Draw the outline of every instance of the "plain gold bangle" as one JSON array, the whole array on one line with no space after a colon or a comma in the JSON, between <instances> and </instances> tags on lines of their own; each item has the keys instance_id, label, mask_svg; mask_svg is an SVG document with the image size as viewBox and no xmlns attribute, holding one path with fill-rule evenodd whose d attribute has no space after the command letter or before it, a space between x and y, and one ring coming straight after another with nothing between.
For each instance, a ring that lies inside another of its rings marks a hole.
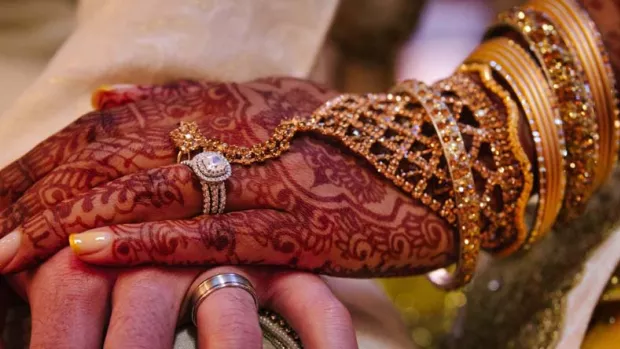
<instances>
[{"instance_id":1,"label":"plain gold bangle","mask_svg":"<svg viewBox=\"0 0 620 349\"><path fill-rule=\"evenodd\" d=\"M482 248L499 256L505 256L513 253L519 249L525 242L528 235L528 230L525 223L525 212L531 193L533 186L533 175L530 161L523 147L519 138L519 129L520 115L518 106L511 96L509 92L505 89L494 79L491 68L487 65L478 63L468 63L460 66L458 71L468 73L476 73L479 77L484 87L491 93L498 97L501 101L506 115L505 126L505 131L507 134L506 145L514 160L514 169L519 172L523 179L521 190L516 201L512 203L513 207L511 221L511 228L506 228L505 234L510 235L505 237L508 242L503 242L499 247L495 246L491 247L485 244L485 238L484 233L482 239Z\"/></svg>"},{"instance_id":2,"label":"plain gold bangle","mask_svg":"<svg viewBox=\"0 0 620 349\"><path fill-rule=\"evenodd\" d=\"M407 95L414 100L420 103L431 121L439 139L452 181L459 236L459 243L458 258L455 269L451 274L446 268L438 269L428 273L429 280L438 287L447 290L456 289L470 282L475 271L480 250L480 205L471 168L471 160L468 154L455 117L442 99L440 94L421 82L413 80L409 80L396 85L391 93Z\"/></svg>"},{"instance_id":3,"label":"plain gold bangle","mask_svg":"<svg viewBox=\"0 0 620 349\"><path fill-rule=\"evenodd\" d=\"M535 221L529 232L523 247L527 248L550 230L554 223L561 207L564 195L566 181L564 166L563 154L566 150L561 141L561 137L557 103L536 63L525 50L511 40L504 38L498 38L487 41L481 45L466 59L465 63L483 63L488 65L505 80L515 94L524 113L528 120L536 148L538 169L539 197Z\"/></svg>"},{"instance_id":4,"label":"plain gold bangle","mask_svg":"<svg viewBox=\"0 0 620 349\"><path fill-rule=\"evenodd\" d=\"M545 14L528 8L515 8L500 14L495 28L508 27L518 32L528 45L530 51L536 58L557 100L568 152L565 157L567 185L563 205L557 220L563 223L581 214L594 190L594 178L598 167L599 149L598 125L590 85L580 61L574 54L574 50L565 36Z\"/></svg>"},{"instance_id":5,"label":"plain gold bangle","mask_svg":"<svg viewBox=\"0 0 620 349\"><path fill-rule=\"evenodd\" d=\"M598 116L600 139L600 151L599 164L595 176L595 189L603 184L609 176L618 157L618 147L620 127L618 120L619 113L615 78L609 61L609 57L598 31L586 12L573 0L532 0L526 6L545 13L567 36L573 44L578 57L582 63L587 77L590 82Z\"/></svg>"}]
</instances>

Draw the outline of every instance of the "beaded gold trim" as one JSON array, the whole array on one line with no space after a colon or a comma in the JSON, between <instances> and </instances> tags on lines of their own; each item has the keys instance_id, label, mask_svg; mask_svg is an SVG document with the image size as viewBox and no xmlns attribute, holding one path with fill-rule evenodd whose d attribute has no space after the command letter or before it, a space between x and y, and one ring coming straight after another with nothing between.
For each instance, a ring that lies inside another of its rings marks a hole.
<instances>
[{"instance_id":1,"label":"beaded gold trim","mask_svg":"<svg viewBox=\"0 0 620 349\"><path fill-rule=\"evenodd\" d=\"M445 269L439 269L428 273L429 280L439 287L445 289L454 289L470 282L476 267L480 248L480 230L479 201L475 189L474 177L471 171L471 160L468 154L455 117L443 101L440 94L419 81L410 80L397 85L391 92L406 94L419 101L430 118L441 143L443 151L452 180L459 234L459 244L458 259L455 271L451 274Z\"/></svg>"},{"instance_id":2,"label":"beaded gold trim","mask_svg":"<svg viewBox=\"0 0 620 349\"><path fill-rule=\"evenodd\" d=\"M610 62L609 56L598 31L586 12L573 0L535 0L528 3L528 7L545 13L553 21L555 25L563 31L573 45L577 55L583 66L591 87L598 118L600 141L600 151L599 164L594 178L595 188L600 187L608 178L617 160L618 154L618 143L620 139L620 126L616 82Z\"/></svg>"},{"instance_id":3,"label":"beaded gold trim","mask_svg":"<svg viewBox=\"0 0 620 349\"><path fill-rule=\"evenodd\" d=\"M542 13L527 9L516 8L500 14L497 26L508 26L519 32L528 44L530 50L535 56L540 64L549 84L557 97L567 148L566 163L567 183L562 210L558 216L558 221L565 222L581 214L594 190L594 176L598 166L599 152L599 138L597 121L590 86L580 62L573 54L574 50L570 44L564 40L564 33L560 32L550 20Z\"/></svg>"},{"instance_id":4,"label":"beaded gold trim","mask_svg":"<svg viewBox=\"0 0 620 349\"><path fill-rule=\"evenodd\" d=\"M479 128L461 126L461 133L472 137L475 141L470 150L470 158L475 159L471 169L480 173L485 182L485 190L480 199L481 211L490 226L486 226L484 217L481 229L482 247L498 255L507 255L519 249L523 244L527 236L524 214L533 186L533 176L531 172L531 164L521 144L519 137L519 120L520 116L518 107L508 92L493 79L491 68L482 64L463 64L454 76L437 83L445 91L453 90L461 101L467 106L478 124ZM481 143L486 143L492 153L493 165L486 165L480 160L479 148ZM501 188L501 203L490 205L493 195L497 196L496 188ZM496 95L503 105L498 108L488 95ZM480 81L479 83L470 78L468 74L475 74ZM459 116L459 123L463 122Z\"/></svg>"},{"instance_id":5,"label":"beaded gold trim","mask_svg":"<svg viewBox=\"0 0 620 349\"><path fill-rule=\"evenodd\" d=\"M291 326L286 321L283 317L276 313L262 308L259 312L259 322L261 329L263 332L263 337L269 341L276 349L303 349L303 345L299 336Z\"/></svg>"},{"instance_id":6,"label":"beaded gold trim","mask_svg":"<svg viewBox=\"0 0 620 349\"><path fill-rule=\"evenodd\" d=\"M522 48L511 40L504 38L498 38L487 41L481 45L466 59L465 63L482 63L487 64L505 80L516 95L520 106L528 120L529 126L531 130L537 154L539 194L538 207L534 224L530 229L524 248L528 247L549 231L555 221L563 200L565 185L564 164L562 155L565 151L558 128L557 115L557 104L554 96L546 84L546 80L539 70L536 64Z\"/></svg>"}]
</instances>

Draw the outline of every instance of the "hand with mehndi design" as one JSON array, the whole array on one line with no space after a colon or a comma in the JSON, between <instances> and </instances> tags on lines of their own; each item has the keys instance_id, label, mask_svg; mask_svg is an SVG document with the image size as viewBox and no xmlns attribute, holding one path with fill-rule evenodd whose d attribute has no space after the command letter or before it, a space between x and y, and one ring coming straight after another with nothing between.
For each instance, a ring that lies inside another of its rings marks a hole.
<instances>
[{"instance_id":1,"label":"hand with mehndi design","mask_svg":"<svg viewBox=\"0 0 620 349\"><path fill-rule=\"evenodd\" d=\"M176 164L176 150L168 135L182 121L197 121L204 136L232 144L250 146L268 138L280 121L296 116L307 116L334 94L313 84L295 79L282 78L261 80L240 84L182 82L152 89L127 87L98 94L94 100L100 110L88 114L38 146L24 157L0 172L0 208L4 209L0 217L0 270L4 273L19 271L48 257L67 245L69 236L74 233L74 250L82 260L98 264L127 266L145 263L160 263L169 265L242 264L278 265L334 275L363 277L421 273L448 264L453 253L454 236L449 226L426 207L414 201L383 178L362 159L344 151L338 144L311 135L295 138L289 150L278 159L247 167L233 165L233 176L227 181L228 201L225 215L201 216L202 194L198 180L187 166Z\"/></svg>"}]
</instances>

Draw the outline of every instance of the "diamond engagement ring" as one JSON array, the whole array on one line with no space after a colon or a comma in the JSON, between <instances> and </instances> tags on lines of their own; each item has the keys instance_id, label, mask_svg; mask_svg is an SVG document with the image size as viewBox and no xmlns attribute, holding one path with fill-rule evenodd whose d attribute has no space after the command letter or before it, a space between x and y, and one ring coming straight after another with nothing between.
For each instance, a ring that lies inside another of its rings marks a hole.
<instances>
[{"instance_id":1,"label":"diamond engagement ring","mask_svg":"<svg viewBox=\"0 0 620 349\"><path fill-rule=\"evenodd\" d=\"M226 201L226 190L224 181L231 176L231 166L228 160L222 154L217 152L206 151L198 154L190 160L181 162L192 169L195 174L199 177L202 187L204 204L203 209L203 214L220 214L224 212Z\"/></svg>"}]
</instances>

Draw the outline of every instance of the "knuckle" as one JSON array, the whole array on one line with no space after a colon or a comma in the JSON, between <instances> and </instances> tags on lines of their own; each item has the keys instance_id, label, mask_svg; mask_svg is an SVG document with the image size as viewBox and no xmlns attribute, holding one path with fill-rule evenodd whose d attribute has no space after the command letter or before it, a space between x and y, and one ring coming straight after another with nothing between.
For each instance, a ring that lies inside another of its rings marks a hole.
<instances>
[{"instance_id":1,"label":"knuckle","mask_svg":"<svg viewBox=\"0 0 620 349\"><path fill-rule=\"evenodd\" d=\"M352 328L352 319L349 311L332 292L326 284L318 276L304 273L290 273L282 274L280 278L273 280L269 297L272 303L276 303L281 308L295 308L295 310L304 314L308 314L315 318L320 319L334 329L340 328L344 330Z\"/></svg>"},{"instance_id":2,"label":"knuckle","mask_svg":"<svg viewBox=\"0 0 620 349\"><path fill-rule=\"evenodd\" d=\"M153 170L149 170L143 174L135 176L137 180L135 183L131 183L134 181L130 181L126 184L135 188L135 195L133 199L137 203L144 201L148 201L152 196L155 192L159 181L157 174Z\"/></svg>"},{"instance_id":3,"label":"knuckle","mask_svg":"<svg viewBox=\"0 0 620 349\"><path fill-rule=\"evenodd\" d=\"M89 269L84 268L81 264L73 259L68 250L63 250L45 263L40 267L33 280L32 290L33 294L42 297L49 301L56 299L63 301L69 299L75 304L88 303L95 297L106 297L111 281L101 274Z\"/></svg>"},{"instance_id":4,"label":"knuckle","mask_svg":"<svg viewBox=\"0 0 620 349\"><path fill-rule=\"evenodd\" d=\"M163 304L173 304L177 303L179 296L178 287L170 287L171 284L177 284L180 280L176 278L172 275L160 269L146 267L131 271L119 277L114 290L114 296L121 296L125 297L129 296L134 297L140 300L139 308L152 302Z\"/></svg>"},{"instance_id":5,"label":"knuckle","mask_svg":"<svg viewBox=\"0 0 620 349\"><path fill-rule=\"evenodd\" d=\"M332 338L347 338L355 332L351 315L347 308L334 296L330 294L331 295L321 300L317 300L314 304L317 314L316 318L321 318L325 328L330 333L326 334Z\"/></svg>"},{"instance_id":6,"label":"knuckle","mask_svg":"<svg viewBox=\"0 0 620 349\"><path fill-rule=\"evenodd\" d=\"M335 325L336 324L346 324L351 322L351 318L350 314L348 310L333 294L326 294L319 296L314 297L309 300L308 304L312 304L316 311L323 315L326 320L331 322Z\"/></svg>"},{"instance_id":7,"label":"knuckle","mask_svg":"<svg viewBox=\"0 0 620 349\"><path fill-rule=\"evenodd\" d=\"M123 347L132 348L150 348L154 340L159 343L173 337L173 331L177 321L172 321L170 317L162 317L160 313L154 311L149 309L148 304L143 304L141 309L136 309L133 307L129 307L121 314L113 314L108 329L108 333L114 336L115 340L121 342L125 342ZM170 345L165 345L161 347L171 347L172 342Z\"/></svg>"}]
</instances>

